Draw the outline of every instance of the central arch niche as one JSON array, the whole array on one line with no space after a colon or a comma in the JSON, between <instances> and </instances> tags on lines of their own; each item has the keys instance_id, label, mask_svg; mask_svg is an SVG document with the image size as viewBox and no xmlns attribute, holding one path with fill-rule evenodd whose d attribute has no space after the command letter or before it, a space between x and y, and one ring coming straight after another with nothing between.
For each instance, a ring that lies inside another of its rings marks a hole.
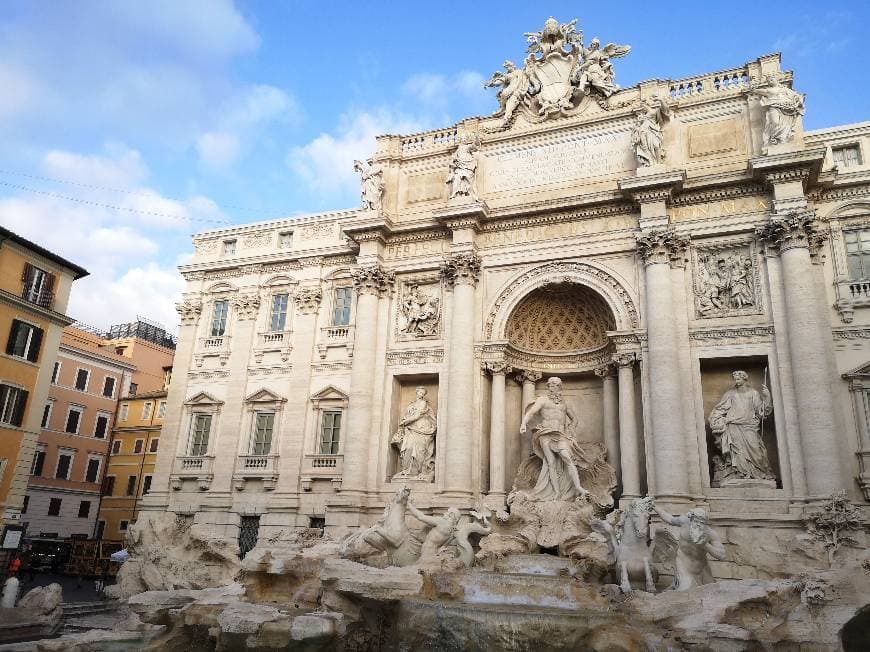
<instances>
[{"instance_id":1,"label":"central arch niche","mask_svg":"<svg viewBox=\"0 0 870 652\"><path fill-rule=\"evenodd\" d=\"M567 282L549 284L533 290L520 301L508 318L505 331L506 338L513 349L531 354L556 355L590 353L608 346L607 331L616 330L616 320L604 298L588 286Z\"/></svg>"}]
</instances>

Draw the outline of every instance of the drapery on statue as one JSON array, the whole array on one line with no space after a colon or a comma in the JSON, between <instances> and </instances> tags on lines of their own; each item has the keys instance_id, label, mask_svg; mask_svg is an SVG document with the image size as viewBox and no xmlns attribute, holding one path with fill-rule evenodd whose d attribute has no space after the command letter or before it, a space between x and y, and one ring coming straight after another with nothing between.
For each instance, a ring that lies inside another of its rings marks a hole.
<instances>
[{"instance_id":1,"label":"drapery on statue","mask_svg":"<svg viewBox=\"0 0 870 652\"><path fill-rule=\"evenodd\" d=\"M715 559L721 561L725 556L725 549L718 535L708 524L706 511L701 508L691 509L683 516L673 515L654 505L653 508L666 523L680 528L678 539L674 542L676 546L676 554L674 566L674 581L670 588L679 591L686 590L714 581L707 556L708 554Z\"/></svg>"},{"instance_id":2,"label":"drapery on statue","mask_svg":"<svg viewBox=\"0 0 870 652\"><path fill-rule=\"evenodd\" d=\"M434 480L434 470L435 436L437 428L436 416L426 398L427 390L422 386L416 388L416 398L403 411L398 428L391 439L391 444L398 448L401 469L392 479L418 479L430 482Z\"/></svg>"},{"instance_id":3,"label":"drapery on statue","mask_svg":"<svg viewBox=\"0 0 870 652\"><path fill-rule=\"evenodd\" d=\"M511 118L528 91L530 83L530 79L525 69L518 69L512 61L506 60L502 63L506 72L496 71L484 85L484 88L502 86L501 90L497 94L497 99L500 104L500 110L493 115L502 115L501 128L506 127L510 122Z\"/></svg>"},{"instance_id":4,"label":"drapery on statue","mask_svg":"<svg viewBox=\"0 0 870 652\"><path fill-rule=\"evenodd\" d=\"M474 140L460 142L458 146L449 167L449 174L446 182L450 187L449 198L464 197L476 198L476 193L474 187L474 179L478 163L477 156L478 145Z\"/></svg>"},{"instance_id":5,"label":"drapery on statue","mask_svg":"<svg viewBox=\"0 0 870 652\"><path fill-rule=\"evenodd\" d=\"M590 497L601 507L609 507L614 503L611 494L616 484L614 471L606 462L606 450L601 443L577 443L574 427L576 417L571 409L566 405L562 396L562 381L557 377L552 377L547 381L548 393L538 398L526 409L520 428L520 434L525 433L531 419L540 416L540 421L533 430L532 441L533 455L520 465L511 496L522 493L526 499L534 501L561 501L584 500ZM589 488L584 487L581 483L581 475Z\"/></svg>"},{"instance_id":6,"label":"drapery on statue","mask_svg":"<svg viewBox=\"0 0 870 652\"><path fill-rule=\"evenodd\" d=\"M798 117L804 114L805 95L801 94L782 84L775 75L769 75L767 79L767 86L750 86L749 94L759 96L762 105L765 109L765 119L763 131L764 145L775 145L784 143L792 140L795 126Z\"/></svg>"},{"instance_id":7,"label":"drapery on statue","mask_svg":"<svg viewBox=\"0 0 870 652\"><path fill-rule=\"evenodd\" d=\"M636 160L639 167L645 167L659 164L663 162L665 155L663 144L663 126L670 116L670 110L667 102L657 95L654 95L642 103L642 108L638 111L636 120L631 137L631 142L635 149Z\"/></svg>"},{"instance_id":8,"label":"drapery on statue","mask_svg":"<svg viewBox=\"0 0 870 652\"><path fill-rule=\"evenodd\" d=\"M749 479L774 480L766 449L760 433L760 422L772 413L772 403L770 393L767 387L763 385L760 393L747 384L749 374L739 370L733 372L734 388L726 391L719 403L714 407L709 416L709 423L717 445L722 452L723 467L721 480L735 477Z\"/></svg>"},{"instance_id":9,"label":"drapery on statue","mask_svg":"<svg viewBox=\"0 0 870 652\"><path fill-rule=\"evenodd\" d=\"M354 162L354 170L361 174L361 197L363 207L370 211L380 212L382 205L382 199L385 186L383 180L383 169L379 164L373 163L371 159L367 162L356 160Z\"/></svg>"},{"instance_id":10,"label":"drapery on statue","mask_svg":"<svg viewBox=\"0 0 870 652\"><path fill-rule=\"evenodd\" d=\"M440 320L440 303L438 297L431 296L420 291L418 284L411 284L407 294L402 300L401 309L406 322L402 332L418 336L433 336L437 330Z\"/></svg>"},{"instance_id":11,"label":"drapery on statue","mask_svg":"<svg viewBox=\"0 0 870 652\"><path fill-rule=\"evenodd\" d=\"M578 47L582 61L572 76L572 81L576 86L578 93L587 94L590 88L598 90L606 98L621 88L614 82L615 73L610 59L627 55L631 51L631 46L609 43L602 49L599 38L593 38L588 48L582 46L582 33Z\"/></svg>"}]
</instances>

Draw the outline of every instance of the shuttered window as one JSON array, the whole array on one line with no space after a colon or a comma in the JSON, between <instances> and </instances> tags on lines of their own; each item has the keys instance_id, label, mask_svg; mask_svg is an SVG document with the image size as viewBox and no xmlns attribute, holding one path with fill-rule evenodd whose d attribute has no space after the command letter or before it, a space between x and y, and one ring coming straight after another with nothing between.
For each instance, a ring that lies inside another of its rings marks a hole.
<instances>
[{"instance_id":1,"label":"shuttered window","mask_svg":"<svg viewBox=\"0 0 870 652\"><path fill-rule=\"evenodd\" d=\"M0 423L18 427L22 426L28 395L29 393L23 389L3 384L0 384Z\"/></svg>"},{"instance_id":2,"label":"shuttered window","mask_svg":"<svg viewBox=\"0 0 870 652\"><path fill-rule=\"evenodd\" d=\"M31 362L37 362L43 337L43 330L37 327L13 318L9 338L7 342L6 353L9 355L23 358Z\"/></svg>"}]
</instances>

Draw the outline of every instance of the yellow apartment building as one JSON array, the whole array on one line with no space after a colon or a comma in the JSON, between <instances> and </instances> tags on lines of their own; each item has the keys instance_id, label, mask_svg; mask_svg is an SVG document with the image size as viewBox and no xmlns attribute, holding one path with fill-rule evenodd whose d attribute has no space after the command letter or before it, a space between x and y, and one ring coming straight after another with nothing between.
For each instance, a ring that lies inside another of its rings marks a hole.
<instances>
[{"instance_id":1,"label":"yellow apartment building","mask_svg":"<svg viewBox=\"0 0 870 652\"><path fill-rule=\"evenodd\" d=\"M0 511L4 526L19 523L54 366L57 356L63 329L74 321L65 315L72 282L89 274L85 269L0 226Z\"/></svg>"},{"instance_id":2,"label":"yellow apartment building","mask_svg":"<svg viewBox=\"0 0 870 652\"><path fill-rule=\"evenodd\" d=\"M135 521L141 499L150 491L154 465L159 447L160 434L166 408L166 389L159 391L140 393L133 397L129 396L120 400L115 420L108 464L102 490L103 495L98 518L97 537L107 540L123 540L129 524Z\"/></svg>"}]
</instances>

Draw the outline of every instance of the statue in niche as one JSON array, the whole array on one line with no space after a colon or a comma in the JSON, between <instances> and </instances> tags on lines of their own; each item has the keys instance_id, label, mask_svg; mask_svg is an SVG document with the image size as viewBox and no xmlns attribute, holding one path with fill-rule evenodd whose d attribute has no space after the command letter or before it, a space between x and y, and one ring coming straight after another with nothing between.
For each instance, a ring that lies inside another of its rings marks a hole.
<instances>
[{"instance_id":1,"label":"statue in niche","mask_svg":"<svg viewBox=\"0 0 870 652\"><path fill-rule=\"evenodd\" d=\"M356 160L354 162L354 170L361 174L361 195L363 208L380 213L382 205L382 199L385 186L383 180L383 168L379 164L373 163L371 159L367 162Z\"/></svg>"},{"instance_id":2,"label":"statue in niche","mask_svg":"<svg viewBox=\"0 0 870 652\"><path fill-rule=\"evenodd\" d=\"M612 503L611 493L616 484L614 470L606 463L606 450L602 443L588 443L582 444L577 441L574 426L577 420L572 410L565 404L562 394L562 381L557 377L552 377L547 381L548 393L536 399L526 410L520 426L520 435L525 433L531 420L537 417L539 421L532 432L532 445L533 455L520 465L509 502L519 498L532 501L587 501L590 497L590 490L581 485L581 475L591 483L593 502L602 507L609 507Z\"/></svg>"},{"instance_id":3,"label":"statue in niche","mask_svg":"<svg viewBox=\"0 0 870 652\"><path fill-rule=\"evenodd\" d=\"M426 397L427 391L423 386L416 388L416 398L403 411L398 428L389 442L398 449L401 470L393 476L393 480L402 479L416 479L428 482L434 481L435 460L434 459L437 424L436 416Z\"/></svg>"},{"instance_id":4,"label":"statue in niche","mask_svg":"<svg viewBox=\"0 0 870 652\"><path fill-rule=\"evenodd\" d=\"M506 72L496 71L484 85L484 88L502 86L501 90L497 94L497 99L500 104L500 110L493 115L502 115L501 128L506 127L510 122L511 118L528 91L530 84L530 79L525 69L518 69L512 61L506 60L502 63Z\"/></svg>"},{"instance_id":5,"label":"statue in niche","mask_svg":"<svg viewBox=\"0 0 870 652\"><path fill-rule=\"evenodd\" d=\"M725 556L725 549L718 535L708 524L706 511L701 508L691 509L683 516L671 514L653 504L653 508L665 523L679 528L678 538L674 538L669 532L661 531L662 537L671 547L675 548L674 579L670 589L680 591L687 590L714 581L707 556L708 554L715 559L721 561Z\"/></svg>"},{"instance_id":6,"label":"statue in niche","mask_svg":"<svg viewBox=\"0 0 870 652\"><path fill-rule=\"evenodd\" d=\"M733 372L734 388L727 391L709 415L709 423L717 446L721 451L720 483L727 484L728 480L739 479L774 480L767 453L760 431L761 421L772 414L772 402L770 392L764 384L761 393L748 385L748 373L739 370Z\"/></svg>"},{"instance_id":7,"label":"statue in niche","mask_svg":"<svg viewBox=\"0 0 870 652\"><path fill-rule=\"evenodd\" d=\"M792 140L797 119L804 114L805 95L798 93L781 83L777 76L769 75L765 86L751 85L749 93L759 97L762 105L765 109L765 119L763 131L763 138L764 144L769 146L785 143Z\"/></svg>"},{"instance_id":8,"label":"statue in niche","mask_svg":"<svg viewBox=\"0 0 870 652\"><path fill-rule=\"evenodd\" d=\"M421 292L417 284L411 284L409 289L401 304L401 309L406 322L401 331L405 333L417 336L431 336L436 334L440 321L440 303L438 298Z\"/></svg>"},{"instance_id":9,"label":"statue in niche","mask_svg":"<svg viewBox=\"0 0 870 652\"><path fill-rule=\"evenodd\" d=\"M473 139L459 143L449 167L449 174L446 182L450 187L449 199L460 197L476 198L476 193L474 187L474 182L478 161L477 155L478 145Z\"/></svg>"},{"instance_id":10,"label":"statue in niche","mask_svg":"<svg viewBox=\"0 0 870 652\"><path fill-rule=\"evenodd\" d=\"M737 252L715 256L707 255L700 255L695 292L697 299L698 314L702 317L712 317L725 315L733 311L751 307L756 303L753 267L750 256Z\"/></svg>"},{"instance_id":11,"label":"statue in niche","mask_svg":"<svg viewBox=\"0 0 870 652\"><path fill-rule=\"evenodd\" d=\"M646 167L661 164L666 156L663 147L663 126L670 116L669 104L657 95L654 95L642 103L642 108L638 111L631 137L631 141L634 148L638 167Z\"/></svg>"}]
</instances>

